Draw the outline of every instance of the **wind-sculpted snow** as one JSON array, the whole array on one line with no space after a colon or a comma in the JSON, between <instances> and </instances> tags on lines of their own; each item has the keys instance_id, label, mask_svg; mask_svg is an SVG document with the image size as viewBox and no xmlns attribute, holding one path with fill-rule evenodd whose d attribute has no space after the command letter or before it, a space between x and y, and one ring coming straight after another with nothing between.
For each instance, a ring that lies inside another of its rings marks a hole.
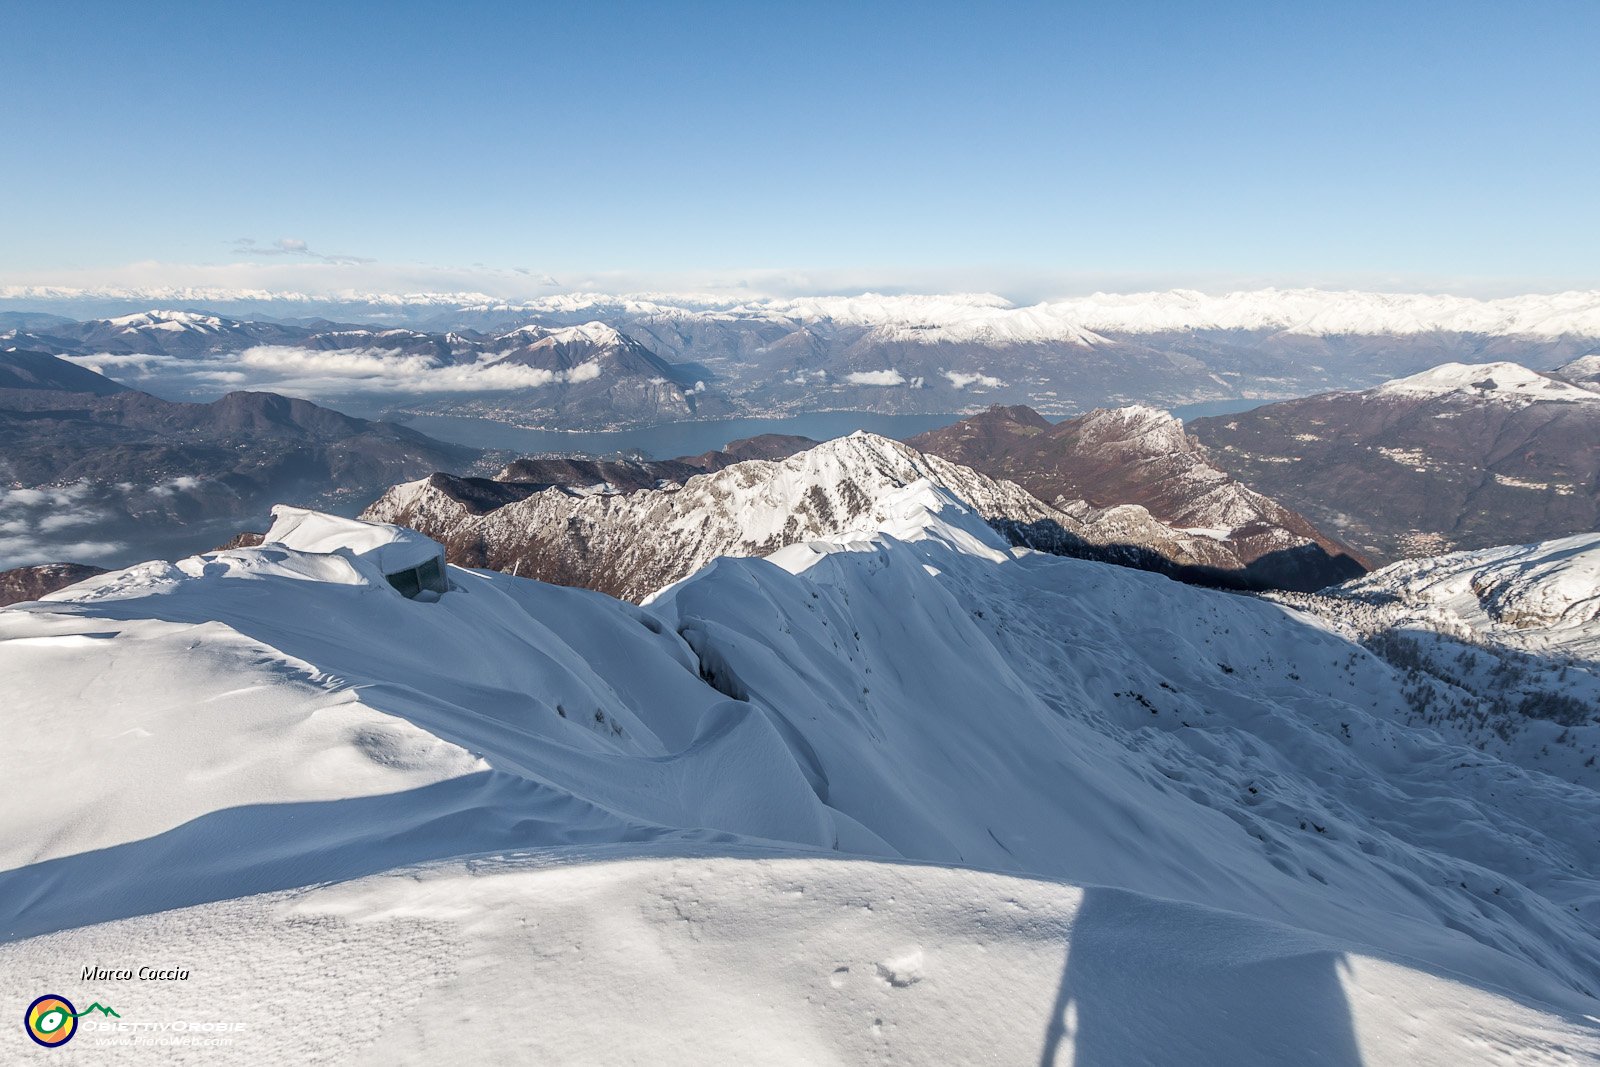
<instances>
[{"instance_id":1,"label":"wind-sculpted snow","mask_svg":"<svg viewBox=\"0 0 1600 1067\"><path fill-rule=\"evenodd\" d=\"M262 1012L370 1003L373 982L394 985L394 1002L349 1038L375 1062L421 1062L440 1047L445 1016L481 1028L496 1061L628 1058L701 1063L742 1047L786 1063L971 1050L974 1031L994 1032L1000 1060L1104 1062L1173 1052L1187 1062L1281 1062L1312 1041L1336 1064L1364 1055L1438 1063L1600 1055L1595 994L1600 988L1598 795L1410 728L1397 671L1329 628L1267 602L1183 586L1156 575L1014 549L948 488L922 477L877 500L868 525L754 559L719 559L641 606L505 575L450 568L452 587L436 604L405 600L353 558L268 545L131 568L0 613L0 669L8 680L0 835L0 984L11 995L66 954L79 966L110 943L193 952L222 1001L243 957L277 990ZM323 1047L321 1033L263 1025L243 1051L268 1060ZM540 1026L519 1029L490 1006L518 993L540 1008Z\"/></svg>"}]
</instances>

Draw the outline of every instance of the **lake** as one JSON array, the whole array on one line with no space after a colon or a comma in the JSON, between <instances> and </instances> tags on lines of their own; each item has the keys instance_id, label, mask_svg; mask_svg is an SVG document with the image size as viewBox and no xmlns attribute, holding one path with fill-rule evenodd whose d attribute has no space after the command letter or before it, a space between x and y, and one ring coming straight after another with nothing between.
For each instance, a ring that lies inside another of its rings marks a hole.
<instances>
[{"instance_id":1,"label":"lake","mask_svg":"<svg viewBox=\"0 0 1600 1067\"><path fill-rule=\"evenodd\" d=\"M602 456L636 452L656 460L699 454L724 447L729 442L762 434L781 434L802 436L821 441L864 430L894 439L904 439L960 420L959 414L879 414L867 412L836 411L777 418L742 418L674 423L617 431L565 431L523 428L491 419L465 416L409 414L395 421L440 440L476 447L522 453L576 452ZM1183 419L1242 412L1272 401L1234 399L1175 406L1172 413Z\"/></svg>"},{"instance_id":2,"label":"lake","mask_svg":"<svg viewBox=\"0 0 1600 1067\"><path fill-rule=\"evenodd\" d=\"M786 434L826 440L863 430L898 440L957 421L961 416L954 414L885 415L866 412L822 412L779 418L744 418L674 423L621 431L573 432L522 428L490 419L444 415L409 415L398 421L405 426L441 440L477 447L526 453L555 452L578 452L602 455L637 451L654 460L693 455L721 448L732 441L762 434Z\"/></svg>"}]
</instances>

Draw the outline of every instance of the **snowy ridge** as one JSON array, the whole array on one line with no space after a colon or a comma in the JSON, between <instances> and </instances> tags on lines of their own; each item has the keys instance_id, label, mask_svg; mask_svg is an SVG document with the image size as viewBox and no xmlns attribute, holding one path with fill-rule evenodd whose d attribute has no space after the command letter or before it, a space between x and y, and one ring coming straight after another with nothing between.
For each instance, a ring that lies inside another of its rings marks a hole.
<instances>
[{"instance_id":1,"label":"snowy ridge","mask_svg":"<svg viewBox=\"0 0 1600 1067\"><path fill-rule=\"evenodd\" d=\"M761 556L810 539L868 531L916 528L929 511L964 512L992 544L1012 544L1138 566L1207 568L1214 579L1242 568L1240 545L1262 552L1304 549L1308 539L1267 521L1269 514L1293 521L1282 509L1222 478L1197 489L1182 526L1159 520L1141 505L1096 507L1078 499L1047 505L1017 484L870 433L856 433L777 461L751 460L676 484L603 495L563 485L532 492L511 481L491 506L480 506L479 489L440 476L396 486L366 510L365 519L410 525L447 546L455 562L591 588L636 601L721 556ZM918 505L918 493L933 493L938 502ZM1181 426L1162 413L1161 432ZM907 506L913 508L910 528L898 517Z\"/></svg>"},{"instance_id":2,"label":"snowy ridge","mask_svg":"<svg viewBox=\"0 0 1600 1067\"><path fill-rule=\"evenodd\" d=\"M1505 630L1519 631L1523 637L1581 643L1600 654L1600 534L1585 534L1533 544L1464 552L1393 564L1345 586L1350 592L1363 594L1388 593L1406 602L1438 605L1475 629L1510 637Z\"/></svg>"},{"instance_id":3,"label":"snowy ridge","mask_svg":"<svg viewBox=\"0 0 1600 1067\"><path fill-rule=\"evenodd\" d=\"M822 537L762 559L720 559L641 608L590 593L457 568L438 603L410 602L339 556L271 545L131 568L0 614L0 668L13 683L1 779L37 803L0 805L0 991L21 995L51 956L88 950L96 938L193 954L215 974L218 946L252 955L283 987L282 1011L335 1007L380 981L398 1006L395 1028L373 1027L370 1062L427 1062L432 1014L481 1020L515 972L551 995L536 1035L489 1025L485 1047L639 1051L669 1062L704 1062L706 1045L665 1042L684 1012L732 1004L709 1040L748 1041L750 1004L786 1020L772 1058L794 1062L967 1047L1003 989L1009 1025L994 1039L1023 1059L1183 1050L1193 1062L1279 1062L1310 1035L1342 1054L1447 1064L1600 1055L1593 994L1600 985L1595 794L1399 724L1406 704L1396 672L1329 629L1267 603L1190 588L1149 574L1007 549L941 488L917 478L882 502L884 530ZM352 945L350 971L308 982L307 931ZM264 1024L244 1052L271 1059L336 1037ZM654 987L662 1015L555 1009L637 996ZM62 817L38 817L38 799L71 797Z\"/></svg>"},{"instance_id":4,"label":"snowy ridge","mask_svg":"<svg viewBox=\"0 0 1600 1067\"><path fill-rule=\"evenodd\" d=\"M472 550L497 569L520 574L536 574L601 588L636 600L695 571L720 556L758 556L798 542L857 531L906 528L898 517L909 506L916 517L918 494L903 495L908 486L937 496L937 507L966 511L992 542L1002 545L985 520L1058 525L1078 534L1088 533L1084 525L1042 503L1012 483L995 480L877 435L858 431L779 461L749 460L675 484L623 494L590 494L552 487L484 512L476 511L434 478L395 486L363 513L367 520L400 523L419 530L457 551Z\"/></svg>"},{"instance_id":5,"label":"snowy ridge","mask_svg":"<svg viewBox=\"0 0 1600 1067\"><path fill-rule=\"evenodd\" d=\"M1552 372L1556 376L1583 387L1591 389L1600 388L1600 353L1583 356L1573 360Z\"/></svg>"}]
</instances>

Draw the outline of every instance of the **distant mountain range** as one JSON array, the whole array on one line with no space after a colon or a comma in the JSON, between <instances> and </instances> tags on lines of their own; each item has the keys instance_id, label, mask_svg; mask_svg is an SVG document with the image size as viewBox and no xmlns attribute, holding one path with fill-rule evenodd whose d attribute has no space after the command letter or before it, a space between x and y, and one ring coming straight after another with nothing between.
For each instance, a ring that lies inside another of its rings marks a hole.
<instances>
[{"instance_id":1,"label":"distant mountain range","mask_svg":"<svg viewBox=\"0 0 1600 1067\"><path fill-rule=\"evenodd\" d=\"M741 302L716 298L574 294L522 302L437 298L341 303L216 293L220 301L272 318L231 318L210 311L152 310L78 323L21 311L0 321L0 344L82 358L128 382L169 395L215 393L219 374L260 388L340 402L360 395L370 404L428 413L466 413L548 428L611 428L734 415L784 415L833 409L894 413L973 413L993 404L1028 404L1055 418L1097 407L1142 403L1165 407L1242 397L1278 398L1369 386L1443 363L1501 361L1548 369L1591 354L1600 346L1600 294L1578 293L1484 301L1432 296L1268 290L1217 297L1185 292L1090 297L1019 307L991 295L825 297ZM336 319L304 317L312 309L403 319L408 325L350 325Z\"/></svg>"},{"instance_id":2,"label":"distant mountain range","mask_svg":"<svg viewBox=\"0 0 1600 1067\"><path fill-rule=\"evenodd\" d=\"M525 324L493 335L449 331L437 333L316 321L301 325L232 319L196 312L156 310L101 321L22 323L0 336L0 346L77 358L86 366L177 399L218 393L220 384L252 383L288 393L337 400L363 396L369 403L409 401L411 407L433 413L465 413L525 423L593 427L675 421L728 413L728 403L704 384L705 370L691 364L669 364L637 341L599 322L549 328Z\"/></svg>"},{"instance_id":3,"label":"distant mountain range","mask_svg":"<svg viewBox=\"0 0 1600 1067\"><path fill-rule=\"evenodd\" d=\"M1600 392L1594 388L1592 358L1545 375L1512 363L1448 364L1365 391L1329 393L1260 407L1245 413L1192 420L1189 425L1219 465L1244 482L1295 509L1376 562L1451 551L1530 542L1594 530L1600 522Z\"/></svg>"}]
</instances>

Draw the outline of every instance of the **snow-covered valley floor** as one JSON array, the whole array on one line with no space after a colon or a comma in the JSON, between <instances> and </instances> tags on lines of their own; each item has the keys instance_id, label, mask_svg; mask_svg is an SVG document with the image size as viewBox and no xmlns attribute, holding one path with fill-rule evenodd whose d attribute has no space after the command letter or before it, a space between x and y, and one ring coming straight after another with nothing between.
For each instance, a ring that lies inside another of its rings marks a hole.
<instances>
[{"instance_id":1,"label":"snow-covered valley floor","mask_svg":"<svg viewBox=\"0 0 1600 1067\"><path fill-rule=\"evenodd\" d=\"M115 1007L121 1020L85 1016L69 1045L47 1053L14 1029L0 1058L93 1056L118 1039L116 1062L615 1063L1550 1063L1600 1061L1600 802L1594 791L1407 725L1402 676L1327 625L1271 603L1191 588L1151 574L1012 549L938 484L887 487L882 528L711 565L640 607L579 590L451 568L452 589L432 604L402 598L359 553L328 554L272 544L119 571L0 614L0 727L0 1000L20 1010L43 992ZM181 982L83 978L84 967L184 967Z\"/></svg>"}]
</instances>

